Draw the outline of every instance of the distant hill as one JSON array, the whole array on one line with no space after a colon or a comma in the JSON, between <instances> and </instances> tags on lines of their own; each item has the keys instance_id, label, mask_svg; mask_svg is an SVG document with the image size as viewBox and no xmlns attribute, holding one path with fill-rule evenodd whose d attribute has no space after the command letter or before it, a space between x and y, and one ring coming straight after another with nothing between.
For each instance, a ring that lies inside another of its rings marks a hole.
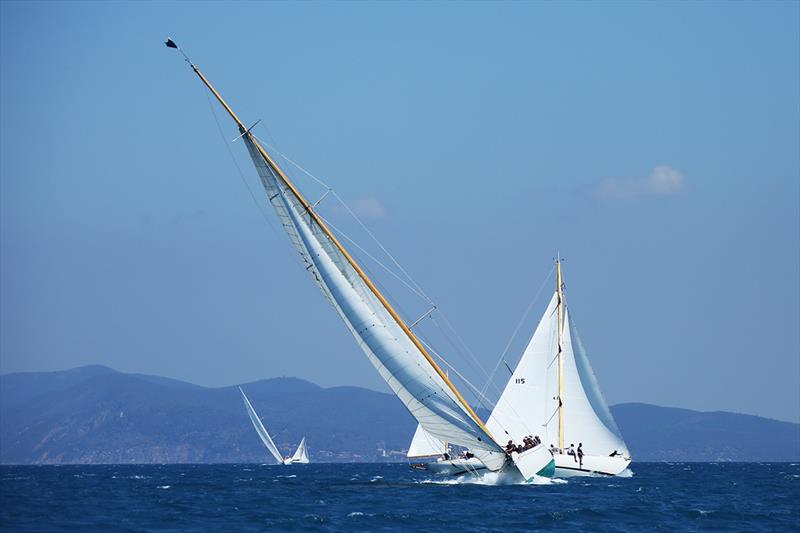
<instances>
[{"instance_id":1,"label":"distant hill","mask_svg":"<svg viewBox=\"0 0 800 533\"><path fill-rule=\"evenodd\" d=\"M754 416L721 411L701 412L685 409L661 407L639 403L628 403L612 406L612 412L636 460L653 461L744 461L760 462L800 460L800 425Z\"/></svg>"},{"instance_id":2,"label":"distant hill","mask_svg":"<svg viewBox=\"0 0 800 533\"><path fill-rule=\"evenodd\" d=\"M248 420L237 387L207 388L162 377L120 373L103 366L88 366L61 372L8 374L0 377L0 461L5 464L271 462ZM298 378L277 378L242 385L282 451L288 455L305 435L313 461L374 461L401 460L416 424L395 396L355 387L323 388ZM641 404L622 404L612 408L636 461L800 461L800 425L745 415L721 412L706 413Z\"/></svg>"}]
</instances>

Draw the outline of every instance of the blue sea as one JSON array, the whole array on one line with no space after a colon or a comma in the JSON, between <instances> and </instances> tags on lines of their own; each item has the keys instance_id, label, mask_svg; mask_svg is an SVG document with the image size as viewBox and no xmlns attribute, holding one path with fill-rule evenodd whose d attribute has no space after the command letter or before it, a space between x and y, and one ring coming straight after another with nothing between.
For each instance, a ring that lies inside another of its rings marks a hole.
<instances>
[{"instance_id":1,"label":"blue sea","mask_svg":"<svg viewBox=\"0 0 800 533\"><path fill-rule=\"evenodd\" d=\"M497 485L494 477L440 478L414 470L403 464L203 465L0 466L0 529L7 531L375 531L521 531L544 530L573 531L688 531L711 530L761 531L800 531L800 464L665 463L634 463L630 477L601 477L546 480L527 485Z\"/></svg>"}]
</instances>

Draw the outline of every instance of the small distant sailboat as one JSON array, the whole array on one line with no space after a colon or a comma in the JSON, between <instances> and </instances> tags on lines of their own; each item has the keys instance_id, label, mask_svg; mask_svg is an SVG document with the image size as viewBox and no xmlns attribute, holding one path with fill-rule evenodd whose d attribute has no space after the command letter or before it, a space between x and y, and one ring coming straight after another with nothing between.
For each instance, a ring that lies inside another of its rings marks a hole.
<instances>
[{"instance_id":1,"label":"small distant sailboat","mask_svg":"<svg viewBox=\"0 0 800 533\"><path fill-rule=\"evenodd\" d=\"M556 477L597 474L618 475L630 465L631 457L620 431L601 393L596 379L566 304L560 257L556 262L557 286L546 310L487 423L489 430L498 432L503 427L511 439L518 441L525 435L539 434L544 444L552 446ZM581 459L572 445L581 445L583 454Z\"/></svg>"},{"instance_id":2,"label":"small distant sailboat","mask_svg":"<svg viewBox=\"0 0 800 533\"><path fill-rule=\"evenodd\" d=\"M270 454L274 457L278 464L309 464L309 459L306 448L305 437L303 437L297 450L291 458L284 458L278 449L256 412L248 398L245 394L241 387L239 387L240 392L248 414L251 421L256 431Z\"/></svg>"},{"instance_id":3,"label":"small distant sailboat","mask_svg":"<svg viewBox=\"0 0 800 533\"><path fill-rule=\"evenodd\" d=\"M286 460L285 464L309 464L309 458L307 453L306 442L305 436L303 437L297 449L292 457Z\"/></svg>"},{"instance_id":4,"label":"small distant sailboat","mask_svg":"<svg viewBox=\"0 0 800 533\"><path fill-rule=\"evenodd\" d=\"M471 450L490 471L502 471L512 478L528 481L549 468L553 461L551 455L507 454L411 328L397 312L377 286L331 230L316 208L318 203L310 203L247 126L240 119L209 81L170 38L166 40L166 46L180 51L194 72L222 106L237 126L239 134L250 155L270 204L273 208L308 274L349 330L369 360L408 410L430 435Z\"/></svg>"},{"instance_id":5,"label":"small distant sailboat","mask_svg":"<svg viewBox=\"0 0 800 533\"><path fill-rule=\"evenodd\" d=\"M407 457L411 463L412 468L428 471L435 474L448 475L459 475L469 473L474 473L487 470L486 466L476 457L470 455L451 459L451 450L448 444L426 432L422 426L418 425L408 450Z\"/></svg>"}]
</instances>

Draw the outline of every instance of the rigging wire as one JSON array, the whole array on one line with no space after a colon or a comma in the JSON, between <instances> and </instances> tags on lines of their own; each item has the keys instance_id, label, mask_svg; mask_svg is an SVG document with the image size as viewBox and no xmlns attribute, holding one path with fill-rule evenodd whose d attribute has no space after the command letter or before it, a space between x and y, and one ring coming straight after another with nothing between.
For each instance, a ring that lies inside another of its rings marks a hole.
<instances>
[{"instance_id":1,"label":"rigging wire","mask_svg":"<svg viewBox=\"0 0 800 533\"><path fill-rule=\"evenodd\" d=\"M329 193L343 206L348 213L377 245L403 275L405 280L398 274L368 251L317 211L317 214L329 227L389 273L417 296L424 300L439 312L444 323L450 331L452 336L429 313L428 315L436 327L448 340L456 352L469 355L463 358L478 370L479 374L486 376L486 372L475 355L444 314L422 288L399 262L370 230L334 189L324 181L318 178L299 164L284 154L274 146L257 137L253 136L277 155L295 167L327 190L320 201ZM482 391L461 373L422 337L422 333L418 331L417 335L421 342L461 380L473 393L481 407L491 412L495 404L485 394L490 384L497 391L492 379L497 367L493 371L488 377L486 385ZM547 278L540 288L517 327L501 357L499 365L527 315L537 299L547 280ZM552 268L548 276L548 280L552 272ZM452 337L456 339L455 343Z\"/></svg>"},{"instance_id":2,"label":"rigging wire","mask_svg":"<svg viewBox=\"0 0 800 533\"><path fill-rule=\"evenodd\" d=\"M208 93L203 91L209 104L210 109L221 138L242 182L249 193L250 196L264 220L276 235L278 235L278 231L264 210L262 205L257 199L234 155L226 138L214 108L214 106Z\"/></svg>"},{"instance_id":3,"label":"rigging wire","mask_svg":"<svg viewBox=\"0 0 800 533\"><path fill-rule=\"evenodd\" d=\"M394 271L378 259L371 254L343 231L334 225L330 220L318 213L317 214L329 227L380 266L403 284L416 295L423 299L428 300L425 295L421 293L403 279ZM434 302L428 302L432 304Z\"/></svg>"},{"instance_id":4,"label":"rigging wire","mask_svg":"<svg viewBox=\"0 0 800 533\"><path fill-rule=\"evenodd\" d=\"M484 394L490 385L496 388L493 382L493 379L500 365L505 361L505 357L512 343L516 337L520 329L530 313L534 305L537 301L542 291L552 275L556 266L552 266L539 288L536 292L516 326L514 330L489 377L487 382L482 390Z\"/></svg>"},{"instance_id":5,"label":"rigging wire","mask_svg":"<svg viewBox=\"0 0 800 533\"><path fill-rule=\"evenodd\" d=\"M497 369L497 365L491 374L488 374L472 351L443 312L399 262L361 220L338 193L329 185L272 145L255 137L273 152L326 189L326 196L329 192L348 213L405 277L406 281L399 275L318 212L318 216L335 231L390 274L416 295L425 301L438 311L446 328L439 324L432 315L428 315L435 326L448 341L456 352L480 375L488 377L486 384L481 391L432 347L429 341L422 338L422 332L418 330L417 335L426 347L460 378L475 395L478 404L491 413L494 403L485 396L490 385L500 396L501 392L493 382L493 377ZM527 310L514 332L513 339L539 295L547 280L545 280ZM502 361L511 343L510 339L498 364ZM552 273L552 268L548 278Z\"/></svg>"},{"instance_id":6,"label":"rigging wire","mask_svg":"<svg viewBox=\"0 0 800 533\"><path fill-rule=\"evenodd\" d=\"M275 153L326 189L337 199L340 204L391 261L394 265L406 278L415 288L415 293L432 305L436 305L433 301L425 292L422 288L399 262L370 230L341 197L335 189L325 182L317 177L298 163L293 160L273 146L259 139L267 147Z\"/></svg>"}]
</instances>

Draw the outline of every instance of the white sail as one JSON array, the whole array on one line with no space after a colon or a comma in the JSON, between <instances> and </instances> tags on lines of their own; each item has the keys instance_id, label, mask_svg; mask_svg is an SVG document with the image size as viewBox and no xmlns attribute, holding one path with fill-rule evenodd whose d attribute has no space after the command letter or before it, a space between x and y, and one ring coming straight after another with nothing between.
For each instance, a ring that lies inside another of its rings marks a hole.
<instances>
[{"instance_id":1,"label":"white sail","mask_svg":"<svg viewBox=\"0 0 800 533\"><path fill-rule=\"evenodd\" d=\"M545 444L558 446L559 425L558 406L558 292L555 292L546 310L487 423L488 429L499 439L510 439L519 444L525 435L539 435ZM565 447L582 443L585 455L607 456L615 450L627 456L628 451L620 432L603 397L567 309L564 314L564 324L562 353L564 386L563 399Z\"/></svg>"},{"instance_id":2,"label":"white sail","mask_svg":"<svg viewBox=\"0 0 800 533\"><path fill-rule=\"evenodd\" d=\"M283 464L284 460L278 449L272 440L269 434L257 414L249 400L243 391L241 387L238 387L240 391L249 416L252 423L263 443L267 449L280 464Z\"/></svg>"},{"instance_id":3,"label":"white sail","mask_svg":"<svg viewBox=\"0 0 800 533\"><path fill-rule=\"evenodd\" d=\"M567 308L565 315L565 325L563 338L564 366L564 390L565 446L582 443L585 454L607 456L615 450L626 456L630 455L621 434L601 393L594 374L578 337Z\"/></svg>"},{"instance_id":4,"label":"white sail","mask_svg":"<svg viewBox=\"0 0 800 533\"><path fill-rule=\"evenodd\" d=\"M553 442L557 443L558 434L557 367L557 317L558 295L554 294L520 360L494 408L487 423L487 427L501 444L511 439L515 444L521 444L523 437L539 435L543 443L549 446Z\"/></svg>"},{"instance_id":5,"label":"white sail","mask_svg":"<svg viewBox=\"0 0 800 533\"><path fill-rule=\"evenodd\" d=\"M297 449L291 459L290 462L294 464L309 464L309 458L307 453L306 442L305 436L303 437Z\"/></svg>"},{"instance_id":6,"label":"white sail","mask_svg":"<svg viewBox=\"0 0 800 533\"><path fill-rule=\"evenodd\" d=\"M442 456L447 451L445 442L429 434L422 426L418 424L407 453L407 458L416 458Z\"/></svg>"},{"instance_id":7,"label":"white sail","mask_svg":"<svg viewBox=\"0 0 800 533\"><path fill-rule=\"evenodd\" d=\"M394 392L428 433L440 439L473 449L502 453L502 450L437 371L348 260L299 199L265 159L249 134L244 134L244 139L268 197L291 241L314 280L341 317L369 359ZM500 459L487 466L498 470L504 462L504 455L497 455Z\"/></svg>"}]
</instances>

